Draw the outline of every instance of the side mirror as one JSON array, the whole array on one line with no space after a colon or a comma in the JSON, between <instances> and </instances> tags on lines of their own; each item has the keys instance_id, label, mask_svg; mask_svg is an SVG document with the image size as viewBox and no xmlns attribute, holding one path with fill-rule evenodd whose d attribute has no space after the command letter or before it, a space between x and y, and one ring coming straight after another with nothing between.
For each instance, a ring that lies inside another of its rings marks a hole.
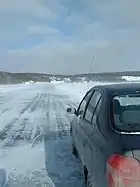
<instances>
[{"instance_id":1,"label":"side mirror","mask_svg":"<svg viewBox=\"0 0 140 187\"><path fill-rule=\"evenodd\" d=\"M76 114L76 110L73 106L72 108L67 108L67 112L71 114Z\"/></svg>"}]
</instances>

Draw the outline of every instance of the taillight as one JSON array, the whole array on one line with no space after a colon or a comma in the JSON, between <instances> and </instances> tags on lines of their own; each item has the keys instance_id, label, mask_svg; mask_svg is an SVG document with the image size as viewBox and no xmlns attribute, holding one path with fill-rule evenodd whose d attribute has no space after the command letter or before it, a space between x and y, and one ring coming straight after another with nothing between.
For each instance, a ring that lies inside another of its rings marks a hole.
<instances>
[{"instance_id":1,"label":"taillight","mask_svg":"<svg viewBox=\"0 0 140 187\"><path fill-rule=\"evenodd\" d=\"M135 159L130 157L126 157L121 155L115 154L114 154L108 159L107 166L107 177L108 187L140 187L140 163Z\"/></svg>"}]
</instances>

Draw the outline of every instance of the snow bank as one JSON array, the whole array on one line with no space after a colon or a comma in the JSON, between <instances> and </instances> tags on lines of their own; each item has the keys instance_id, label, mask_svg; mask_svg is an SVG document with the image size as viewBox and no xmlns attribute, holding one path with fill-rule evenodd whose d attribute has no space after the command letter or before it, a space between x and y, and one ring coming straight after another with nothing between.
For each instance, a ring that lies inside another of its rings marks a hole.
<instances>
[{"instance_id":1,"label":"snow bank","mask_svg":"<svg viewBox=\"0 0 140 187\"><path fill-rule=\"evenodd\" d=\"M35 84L35 82L31 80L30 81L24 82L22 83L25 84Z\"/></svg>"},{"instance_id":2,"label":"snow bank","mask_svg":"<svg viewBox=\"0 0 140 187\"><path fill-rule=\"evenodd\" d=\"M122 76L122 80L125 80L131 82L140 81L140 77L132 76Z\"/></svg>"}]
</instances>

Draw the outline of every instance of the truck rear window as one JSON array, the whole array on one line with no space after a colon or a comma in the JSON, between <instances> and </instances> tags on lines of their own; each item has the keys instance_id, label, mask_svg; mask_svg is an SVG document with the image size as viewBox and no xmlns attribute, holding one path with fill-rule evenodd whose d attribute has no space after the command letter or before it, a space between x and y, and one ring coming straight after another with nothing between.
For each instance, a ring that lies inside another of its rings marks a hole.
<instances>
[{"instance_id":1,"label":"truck rear window","mask_svg":"<svg viewBox=\"0 0 140 187\"><path fill-rule=\"evenodd\" d=\"M134 94L126 94L114 96L112 100L112 108L111 112L113 119L113 123L115 127L116 128L121 131L126 132L140 132L140 94L136 94L136 93Z\"/></svg>"}]
</instances>

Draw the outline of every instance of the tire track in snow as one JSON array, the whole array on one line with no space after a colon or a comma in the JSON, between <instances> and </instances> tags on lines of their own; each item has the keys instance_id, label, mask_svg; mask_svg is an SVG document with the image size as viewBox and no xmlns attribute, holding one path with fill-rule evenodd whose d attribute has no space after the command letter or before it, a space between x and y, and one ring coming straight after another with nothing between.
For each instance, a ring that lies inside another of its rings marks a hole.
<instances>
[{"instance_id":1,"label":"tire track in snow","mask_svg":"<svg viewBox=\"0 0 140 187\"><path fill-rule=\"evenodd\" d=\"M65 109L62 103L63 103L62 99L58 97L56 101L55 102L56 107L55 105L56 111L55 109L56 113L56 117L58 128L58 135L61 139L62 138L69 135L69 128L70 120L69 120Z\"/></svg>"},{"instance_id":2,"label":"tire track in snow","mask_svg":"<svg viewBox=\"0 0 140 187\"><path fill-rule=\"evenodd\" d=\"M78 160L74 157L72 156L69 132L69 128L71 120L71 117L67 114L66 109L68 101L68 97L63 97L62 93L61 95L50 95L48 99L49 101L48 110L47 108L48 122L50 124L45 124L49 127L45 137L45 151L46 169L49 175L54 183L56 187L63 187L61 186L70 187L83 187L84 182L83 179L82 169L80 164Z\"/></svg>"},{"instance_id":3,"label":"tire track in snow","mask_svg":"<svg viewBox=\"0 0 140 187\"><path fill-rule=\"evenodd\" d=\"M4 95L0 95L0 109L3 105L4 102L5 104L6 97ZM2 109L1 113L0 111L0 116L9 110L7 109L9 108L5 108L3 109Z\"/></svg>"},{"instance_id":4,"label":"tire track in snow","mask_svg":"<svg viewBox=\"0 0 140 187\"><path fill-rule=\"evenodd\" d=\"M4 95L0 95L0 106L3 104L6 98Z\"/></svg>"},{"instance_id":5,"label":"tire track in snow","mask_svg":"<svg viewBox=\"0 0 140 187\"><path fill-rule=\"evenodd\" d=\"M42 89L40 93L33 97L29 100L28 107L24 107L23 109L19 108L20 112L19 116L11 121L11 127L7 131L6 137L8 141L11 136L11 141L7 142L7 144L3 144L3 146L11 146L15 143L23 138L23 142L21 142L17 145L24 143L26 143L25 141L29 140L28 144L32 139L35 140L40 132L42 127L45 135L44 142L45 155L46 167L47 172L43 175L41 170L41 175L39 179L37 179L38 174L33 178L39 180L39 187L44 178L45 184L46 182L45 175L47 174L52 180L55 184L55 187L83 187L82 175L81 172L82 170L79 163L76 158L72 156L71 151L71 147L69 133L69 123L71 119L69 115L66 112L66 108L70 102L67 96L62 94L63 93L57 94L53 94L58 91L51 85ZM26 177L25 175L25 179L23 182L20 178L12 179L9 183L11 187L13 181L13 186L20 186L21 182L22 181L22 186L32 186L37 181L31 181L30 185L30 178L28 182L28 172ZM39 155L36 151L30 162L34 159L34 155ZM37 146L30 150L36 149L41 145L37 144ZM37 112L44 112L42 116ZM36 170L40 169L35 164ZM26 94L24 99L23 97L23 102L25 102ZM13 172L13 178L16 177ZM0 141L4 142L5 139ZM14 146L9 149L15 148ZM39 158L38 160L35 162L39 162ZM28 148L30 149L30 144ZM33 173L30 174L33 175Z\"/></svg>"},{"instance_id":6,"label":"tire track in snow","mask_svg":"<svg viewBox=\"0 0 140 187\"><path fill-rule=\"evenodd\" d=\"M34 102L30 108L30 111L33 112L37 110L39 107L40 109L40 102L41 104L43 97L44 99L44 94L40 94L37 98L35 102Z\"/></svg>"},{"instance_id":7,"label":"tire track in snow","mask_svg":"<svg viewBox=\"0 0 140 187\"><path fill-rule=\"evenodd\" d=\"M19 131L15 131L13 127L16 125L21 118L24 113L28 110L31 112L33 112L41 108L44 110L47 110L46 115L44 119L45 128L43 127L46 133L46 136L49 140L49 137L57 139L56 138L56 136L63 137L63 136L67 136L69 133L69 125L71 120L70 116L66 113L66 103L68 96L63 96L47 93L40 93L42 94L38 94L32 98L31 102L29 102L27 106L22 109L18 118L14 118L10 123L6 125L5 129L3 129L0 133L0 139L2 140L6 139L5 140L4 142L3 140L4 146L10 146L17 140L28 140L36 138L37 136L41 134L40 124L39 123L35 129L31 129L31 132L24 131L27 124L28 119L24 118L20 125L20 129L17 130ZM54 119L52 124L52 111L53 112ZM64 111L65 115L60 112L60 111ZM50 121L50 117L51 119L51 124ZM24 124L26 121L26 125ZM51 110L51 115L50 113ZM21 124L23 123L24 125Z\"/></svg>"},{"instance_id":8,"label":"tire track in snow","mask_svg":"<svg viewBox=\"0 0 140 187\"><path fill-rule=\"evenodd\" d=\"M71 120L69 116L67 115L66 110L64 106L63 101L61 98L63 98L61 95L60 99L58 95L47 95L47 99L46 114L45 120L46 126L46 131L45 129L46 134L45 138L48 140L55 140L59 138L62 138L69 135L69 125Z\"/></svg>"},{"instance_id":9,"label":"tire track in snow","mask_svg":"<svg viewBox=\"0 0 140 187\"><path fill-rule=\"evenodd\" d=\"M55 109L56 110L54 103L54 97L53 99L52 95L48 94L46 94L46 103L45 101L46 105L45 107L46 109L46 115L44 119L44 127L45 135L45 139L49 141L53 140L57 138L56 136L57 136L56 134L58 130L56 119Z\"/></svg>"},{"instance_id":10,"label":"tire track in snow","mask_svg":"<svg viewBox=\"0 0 140 187\"><path fill-rule=\"evenodd\" d=\"M32 111L36 109L38 105L37 105L40 101L42 97L42 95L38 94L37 95L33 97L29 103L22 109L21 109L20 113L18 117L13 119L10 123L6 125L6 126L0 133L0 139L3 141L0 143L1 147L10 146L14 143L15 140L23 139L23 135L21 139L21 135L20 137L21 133L26 131L24 131L26 124L27 126L27 123L28 119L23 119L23 122L20 122L19 127L16 131L14 129L16 125L18 122L18 120L19 122L26 111L30 110ZM29 133L31 137L31 133L29 131ZM30 139L30 137L27 138ZM24 139L25 141L25 136Z\"/></svg>"}]
</instances>

